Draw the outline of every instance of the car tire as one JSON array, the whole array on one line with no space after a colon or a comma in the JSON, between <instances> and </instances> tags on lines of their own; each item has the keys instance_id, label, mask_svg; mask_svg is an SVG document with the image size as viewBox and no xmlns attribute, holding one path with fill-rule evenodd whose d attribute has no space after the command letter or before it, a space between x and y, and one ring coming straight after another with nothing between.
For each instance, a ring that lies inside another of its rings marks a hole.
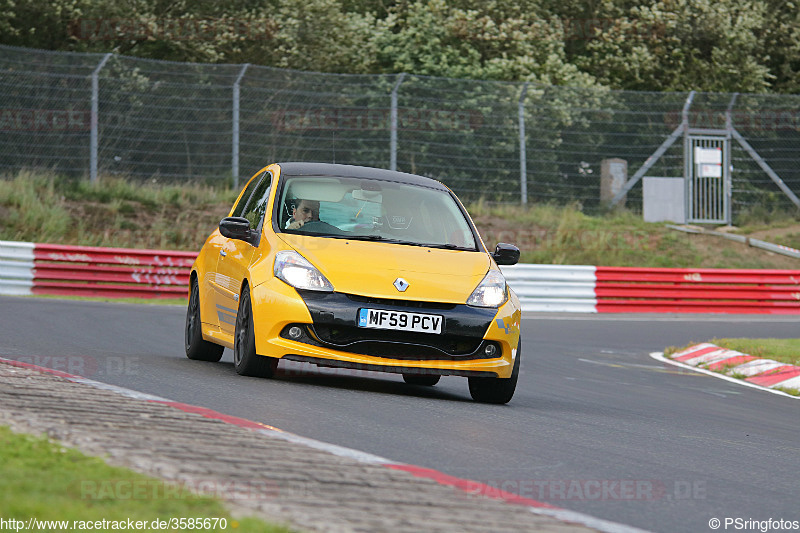
<instances>
[{"instance_id":1,"label":"car tire","mask_svg":"<svg viewBox=\"0 0 800 533\"><path fill-rule=\"evenodd\" d=\"M439 381L441 376L437 375L404 374L403 373L403 378L406 383L411 385L426 386L432 386L436 385Z\"/></svg>"},{"instance_id":2,"label":"car tire","mask_svg":"<svg viewBox=\"0 0 800 533\"><path fill-rule=\"evenodd\" d=\"M249 286L245 285L241 293L235 326L234 337L234 366L237 373L244 376L261 377L269 378L273 376L278 365L278 359L259 355L256 352L255 347L254 328Z\"/></svg>"},{"instance_id":3,"label":"car tire","mask_svg":"<svg viewBox=\"0 0 800 533\"><path fill-rule=\"evenodd\" d=\"M188 358L194 360L217 362L221 359L224 350L223 346L204 340L202 336L202 324L200 314L200 307L199 288L197 280L193 279L191 284L189 300L187 308L185 331L185 351Z\"/></svg>"},{"instance_id":4,"label":"car tire","mask_svg":"<svg viewBox=\"0 0 800 533\"><path fill-rule=\"evenodd\" d=\"M521 355L521 338L520 338L511 376L508 378L495 378L473 377L468 378L470 394L475 401L494 404L507 404L513 397L518 379Z\"/></svg>"}]
</instances>

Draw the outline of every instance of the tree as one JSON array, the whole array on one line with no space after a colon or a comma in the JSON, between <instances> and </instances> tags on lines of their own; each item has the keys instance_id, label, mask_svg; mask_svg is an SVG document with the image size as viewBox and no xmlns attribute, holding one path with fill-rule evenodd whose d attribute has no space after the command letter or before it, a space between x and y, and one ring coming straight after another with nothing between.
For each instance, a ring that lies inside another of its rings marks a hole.
<instances>
[{"instance_id":1,"label":"tree","mask_svg":"<svg viewBox=\"0 0 800 533\"><path fill-rule=\"evenodd\" d=\"M429 0L415 2L394 10L384 21L387 31L380 32L377 40L381 66L385 72L407 72L424 75L512 81L520 80L585 86L594 84L593 78L567 62L560 35L548 26L540 24L541 19L535 12L516 12L492 2L474 9L449 6L444 0Z\"/></svg>"},{"instance_id":2,"label":"tree","mask_svg":"<svg viewBox=\"0 0 800 533\"><path fill-rule=\"evenodd\" d=\"M247 63L303 70L357 74L400 73L488 80L526 81L583 87L595 86L644 91L716 91L797 93L800 89L800 11L797 0L413 0L132 0L48 0L32 1L0 0L0 43L52 50L117 53L155 59L215 63Z\"/></svg>"},{"instance_id":3,"label":"tree","mask_svg":"<svg viewBox=\"0 0 800 533\"><path fill-rule=\"evenodd\" d=\"M273 42L264 42L262 52L271 66L325 72L366 73L374 70L377 51L375 45L375 32L380 33L381 29L373 15L369 13L344 12L339 0L281 0L275 16L276 33Z\"/></svg>"},{"instance_id":4,"label":"tree","mask_svg":"<svg viewBox=\"0 0 800 533\"><path fill-rule=\"evenodd\" d=\"M767 64L775 79L772 85L773 92L796 94L800 92L800 5L797 1L775 0L765 0L768 7L764 28L762 32L764 52L768 57Z\"/></svg>"},{"instance_id":5,"label":"tree","mask_svg":"<svg viewBox=\"0 0 800 533\"><path fill-rule=\"evenodd\" d=\"M636 5L625 10L612 2L606 3L601 11L601 18L612 23L595 29L595 37L586 44L586 55L573 59L581 68L609 86L622 89L672 91L690 90L728 92L765 92L774 78L767 65L767 55L761 43L761 33L766 23L767 6L761 0L662 0L649 5Z\"/></svg>"}]
</instances>

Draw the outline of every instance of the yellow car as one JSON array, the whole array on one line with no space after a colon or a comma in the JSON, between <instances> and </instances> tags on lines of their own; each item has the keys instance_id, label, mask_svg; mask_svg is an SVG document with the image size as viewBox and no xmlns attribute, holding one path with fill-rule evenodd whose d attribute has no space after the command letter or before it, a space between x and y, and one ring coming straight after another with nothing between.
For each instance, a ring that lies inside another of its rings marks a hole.
<instances>
[{"instance_id":1,"label":"yellow car","mask_svg":"<svg viewBox=\"0 0 800 533\"><path fill-rule=\"evenodd\" d=\"M219 361L225 346L233 350L235 370L241 375L272 377L281 359L334 367L398 373L412 385L435 385L443 374L467 377L472 398L485 403L507 403L513 397L519 372L521 309L518 298L508 287L498 266L517 263L520 251L515 246L501 243L489 254L467 212L452 191L436 180L406 173L364 167L317 163L278 163L263 168L249 180L228 215L206 241L192 268L185 333L186 355L192 360Z\"/></svg>"}]
</instances>

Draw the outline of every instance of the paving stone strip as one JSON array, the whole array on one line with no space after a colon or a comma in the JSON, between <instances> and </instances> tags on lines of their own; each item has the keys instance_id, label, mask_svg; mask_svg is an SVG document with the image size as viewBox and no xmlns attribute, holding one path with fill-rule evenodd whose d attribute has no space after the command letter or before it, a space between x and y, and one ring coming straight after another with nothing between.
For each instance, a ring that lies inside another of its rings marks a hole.
<instances>
[{"instance_id":1,"label":"paving stone strip","mask_svg":"<svg viewBox=\"0 0 800 533\"><path fill-rule=\"evenodd\" d=\"M234 516L254 515L273 522L284 523L298 531L321 532L501 532L538 531L546 533L597 531L588 527L532 512L530 508L472 494L405 472L335 454L155 402L133 398L43 372L0 362L0 422L18 432L44 434L84 453L104 458L110 464L124 467L180 485L186 490L210 493L225 499Z\"/></svg>"}]
</instances>

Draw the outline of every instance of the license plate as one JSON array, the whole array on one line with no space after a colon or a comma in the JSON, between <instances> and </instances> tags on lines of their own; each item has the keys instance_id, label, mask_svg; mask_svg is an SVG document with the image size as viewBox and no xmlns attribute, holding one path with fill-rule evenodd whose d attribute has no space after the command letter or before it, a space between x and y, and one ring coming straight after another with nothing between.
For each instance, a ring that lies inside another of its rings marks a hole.
<instances>
[{"instance_id":1,"label":"license plate","mask_svg":"<svg viewBox=\"0 0 800 533\"><path fill-rule=\"evenodd\" d=\"M368 328L385 329L438 334L442 332L443 321L443 316L397 311L370 309L363 308L359 310L358 321L358 326Z\"/></svg>"}]
</instances>

